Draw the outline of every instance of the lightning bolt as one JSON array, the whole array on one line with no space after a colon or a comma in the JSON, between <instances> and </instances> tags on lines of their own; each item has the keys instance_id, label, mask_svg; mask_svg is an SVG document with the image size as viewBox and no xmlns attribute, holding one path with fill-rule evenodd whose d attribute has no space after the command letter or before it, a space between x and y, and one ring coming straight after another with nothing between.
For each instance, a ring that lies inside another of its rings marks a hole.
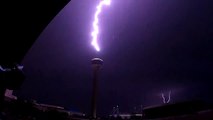
<instances>
[{"instance_id":1,"label":"lightning bolt","mask_svg":"<svg viewBox=\"0 0 213 120\"><path fill-rule=\"evenodd\" d=\"M161 96L163 100L163 103L166 103L164 93L162 93Z\"/></svg>"},{"instance_id":2,"label":"lightning bolt","mask_svg":"<svg viewBox=\"0 0 213 120\"><path fill-rule=\"evenodd\" d=\"M170 90L168 94L168 98L167 102L164 94L165 93L161 93L161 96L163 100L163 103L169 103L171 99L171 91Z\"/></svg>"},{"instance_id":3,"label":"lightning bolt","mask_svg":"<svg viewBox=\"0 0 213 120\"><path fill-rule=\"evenodd\" d=\"M171 91L169 91L167 103L169 103L171 99Z\"/></svg>"},{"instance_id":4,"label":"lightning bolt","mask_svg":"<svg viewBox=\"0 0 213 120\"><path fill-rule=\"evenodd\" d=\"M100 48L98 44L98 39L97 39L99 32L99 28L98 24L99 20L99 14L101 13L102 9L103 6L106 5L110 5L111 1L112 0L101 0L97 7L96 6L96 11L94 17L93 26L93 30L91 34L92 38L92 43L91 41L92 46L97 50L95 51L100 51Z\"/></svg>"}]
</instances>

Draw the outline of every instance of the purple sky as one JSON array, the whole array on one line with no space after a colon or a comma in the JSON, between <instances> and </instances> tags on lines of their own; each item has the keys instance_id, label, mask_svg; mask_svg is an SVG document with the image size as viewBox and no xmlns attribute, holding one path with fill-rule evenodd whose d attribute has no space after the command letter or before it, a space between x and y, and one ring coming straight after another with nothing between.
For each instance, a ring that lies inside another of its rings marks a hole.
<instances>
[{"instance_id":1,"label":"purple sky","mask_svg":"<svg viewBox=\"0 0 213 120\"><path fill-rule=\"evenodd\" d=\"M91 38L92 22L96 5L98 4L98 0L72 0L52 21L43 32L34 44L22 62L25 67L24 69L27 79L18 93L18 95L24 98L37 100L38 102L59 105L63 106L84 112L89 113L90 107L92 80L92 71L90 61L93 57L101 57L104 61L102 72L99 85L99 97L98 112L102 114L109 114L113 106L120 105L120 112L129 112L136 106L142 105L147 106L151 105L162 104L162 100L160 97L161 92L167 92L171 89L171 102L175 102L194 99L201 99L213 101L213 96L205 93L211 90L213 66L213 51L212 47L213 31L213 4L211 0L202 1L198 0L112 0L110 7L104 7L100 17L100 24L101 32L99 38L101 48L101 52L97 53L91 45Z\"/></svg>"}]
</instances>

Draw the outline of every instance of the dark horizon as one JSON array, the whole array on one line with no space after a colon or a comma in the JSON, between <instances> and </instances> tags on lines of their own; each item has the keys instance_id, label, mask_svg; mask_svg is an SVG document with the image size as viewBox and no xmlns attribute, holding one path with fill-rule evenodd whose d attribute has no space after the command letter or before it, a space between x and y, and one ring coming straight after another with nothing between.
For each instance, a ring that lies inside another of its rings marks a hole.
<instances>
[{"instance_id":1,"label":"dark horizon","mask_svg":"<svg viewBox=\"0 0 213 120\"><path fill-rule=\"evenodd\" d=\"M199 99L209 102L213 102L213 96L210 91L212 91L213 67L213 6L213 1L209 0L199 1L201 0L174 0L170 1L166 0L124 0L112 0L110 7L104 7L103 11L100 17L101 32L99 37L101 50L98 54L90 44L91 40L92 21L95 9L98 1L88 0L75 1L73 0L60 12L46 28L39 37L28 52L22 62L24 66L24 71L27 79L16 93L19 97L27 99L34 99L41 103L51 104L63 106L72 110L89 113L91 108L92 70L90 60L95 57L99 57L104 60L103 69L102 67L99 85L98 108L98 114L103 115L109 114L114 106L119 105L121 112L130 112L136 106L144 105L142 106L158 105L162 104L161 93L171 91L171 103L188 100Z\"/></svg>"}]
</instances>

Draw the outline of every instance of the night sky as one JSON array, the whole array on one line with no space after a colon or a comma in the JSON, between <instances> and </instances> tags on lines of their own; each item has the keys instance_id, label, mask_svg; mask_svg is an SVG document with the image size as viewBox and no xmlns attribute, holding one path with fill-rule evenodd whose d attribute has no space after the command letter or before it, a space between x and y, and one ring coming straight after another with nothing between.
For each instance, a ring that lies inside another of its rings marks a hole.
<instances>
[{"instance_id":1,"label":"night sky","mask_svg":"<svg viewBox=\"0 0 213 120\"><path fill-rule=\"evenodd\" d=\"M100 28L99 41L101 48L101 52L96 52L94 48L90 45L91 39L92 24L94 13L99 0L72 0L52 21L46 28L39 37L28 52L22 62L24 66L24 71L27 79L17 93L21 98L30 99L34 99L38 102L63 106L71 110L89 113L91 100L92 88L92 69L90 60L95 57L99 57L104 60L99 83L98 110L98 114L109 114L112 110L113 106L120 105L120 112L131 112L134 107L156 105L162 104L161 93L165 93L171 90L171 103L188 100L199 99L209 102L213 102L212 86L213 82L213 0L112 0L111 6L105 6L100 16Z\"/></svg>"}]
</instances>

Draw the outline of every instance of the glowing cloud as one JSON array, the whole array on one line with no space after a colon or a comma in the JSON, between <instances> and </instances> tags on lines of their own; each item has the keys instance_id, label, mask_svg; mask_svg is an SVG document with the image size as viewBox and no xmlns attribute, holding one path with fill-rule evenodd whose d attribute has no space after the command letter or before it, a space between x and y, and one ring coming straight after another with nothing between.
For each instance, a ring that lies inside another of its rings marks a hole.
<instances>
[{"instance_id":1,"label":"glowing cloud","mask_svg":"<svg viewBox=\"0 0 213 120\"><path fill-rule=\"evenodd\" d=\"M93 26L93 30L91 34L92 38L92 42L91 43L96 50L96 51L100 51L100 48L98 44L98 40L97 37L98 39L99 29L98 23L99 21L99 14L101 13L102 9L103 6L106 5L110 5L111 0L101 0L97 7L96 6L96 11L94 17Z\"/></svg>"}]
</instances>

